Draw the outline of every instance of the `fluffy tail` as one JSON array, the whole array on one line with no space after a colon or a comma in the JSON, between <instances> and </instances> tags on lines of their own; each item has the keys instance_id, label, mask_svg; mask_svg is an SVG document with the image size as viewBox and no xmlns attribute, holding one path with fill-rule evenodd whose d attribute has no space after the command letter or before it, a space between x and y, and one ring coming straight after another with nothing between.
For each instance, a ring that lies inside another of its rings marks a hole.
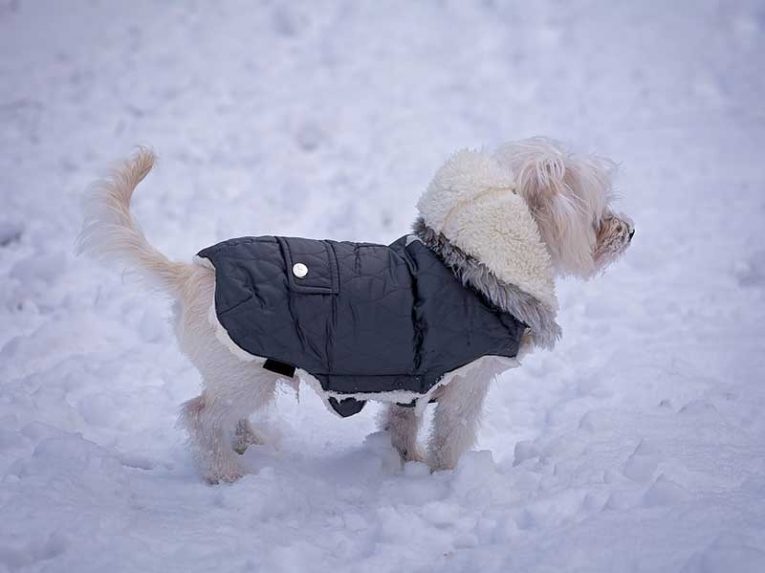
<instances>
[{"instance_id":1,"label":"fluffy tail","mask_svg":"<svg viewBox=\"0 0 765 573\"><path fill-rule=\"evenodd\" d=\"M191 264L172 262L149 243L130 213L130 203L134 190L154 166L155 156L151 150L140 147L133 157L119 166L106 178L94 184L86 205L84 225L78 240L78 252L91 254L105 260L116 260L133 267L171 292L178 292L186 282L191 272Z\"/></svg>"}]
</instances>

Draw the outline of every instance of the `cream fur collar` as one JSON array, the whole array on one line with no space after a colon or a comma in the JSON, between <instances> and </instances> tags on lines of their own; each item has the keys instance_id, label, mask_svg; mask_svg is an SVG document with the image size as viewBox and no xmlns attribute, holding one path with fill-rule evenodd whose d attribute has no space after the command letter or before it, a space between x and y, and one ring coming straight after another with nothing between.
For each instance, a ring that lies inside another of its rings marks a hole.
<instances>
[{"instance_id":1,"label":"cream fur collar","mask_svg":"<svg viewBox=\"0 0 765 573\"><path fill-rule=\"evenodd\" d=\"M417 205L420 216L413 229L419 238L438 253L465 283L477 288L495 304L530 326L535 344L551 348L560 335L560 328L555 321L558 305L555 291L551 261L536 224L524 200L514 192L513 175L489 154L462 150L441 167Z\"/></svg>"}]
</instances>

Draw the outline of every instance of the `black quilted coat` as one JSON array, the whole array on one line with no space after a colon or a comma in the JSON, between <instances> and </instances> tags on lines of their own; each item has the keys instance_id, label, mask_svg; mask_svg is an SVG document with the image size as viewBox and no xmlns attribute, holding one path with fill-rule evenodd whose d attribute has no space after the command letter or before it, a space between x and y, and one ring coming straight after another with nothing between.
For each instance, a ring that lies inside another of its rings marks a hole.
<instances>
[{"instance_id":1,"label":"black quilted coat","mask_svg":"<svg viewBox=\"0 0 765 573\"><path fill-rule=\"evenodd\" d=\"M291 376L298 367L318 378L331 406L342 416L354 415L364 406L364 395L406 391L406 396L426 394L446 373L486 355L516 357L525 324L489 303L480 293L463 285L434 252L413 236L403 237L389 245L264 236L232 239L203 250L198 254L213 263L216 277L215 304L218 319L236 345L252 355L268 358L263 367Z\"/></svg>"}]
</instances>

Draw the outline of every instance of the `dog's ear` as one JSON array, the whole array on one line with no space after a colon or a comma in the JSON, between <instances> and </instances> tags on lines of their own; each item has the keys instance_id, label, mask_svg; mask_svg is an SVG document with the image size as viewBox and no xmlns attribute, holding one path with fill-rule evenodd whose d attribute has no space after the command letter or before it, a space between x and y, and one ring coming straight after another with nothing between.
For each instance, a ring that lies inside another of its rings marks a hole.
<instances>
[{"instance_id":1,"label":"dog's ear","mask_svg":"<svg viewBox=\"0 0 765 573\"><path fill-rule=\"evenodd\" d=\"M521 195L532 210L549 207L556 196L561 196L565 193L566 156L560 145L544 138L534 138L508 144L500 148L497 153L498 160L512 171L515 180L516 192Z\"/></svg>"},{"instance_id":2,"label":"dog's ear","mask_svg":"<svg viewBox=\"0 0 765 573\"><path fill-rule=\"evenodd\" d=\"M556 268L560 273L587 276L594 272L593 251L596 239L595 227L606 204L609 179L605 166L590 158L579 158L567 152L560 144L544 138L534 138L506 145L497 151L497 159L513 172L516 191L525 201L538 226L542 240L546 243Z\"/></svg>"}]
</instances>

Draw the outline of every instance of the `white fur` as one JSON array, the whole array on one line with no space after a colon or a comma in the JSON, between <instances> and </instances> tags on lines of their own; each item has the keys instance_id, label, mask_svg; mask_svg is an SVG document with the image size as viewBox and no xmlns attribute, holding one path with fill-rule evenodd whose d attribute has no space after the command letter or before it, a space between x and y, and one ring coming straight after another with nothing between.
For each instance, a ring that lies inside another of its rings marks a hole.
<instances>
[{"instance_id":1,"label":"white fur","mask_svg":"<svg viewBox=\"0 0 765 573\"><path fill-rule=\"evenodd\" d=\"M504 284L514 285L552 309L557 309L553 275L571 273L587 277L622 254L635 230L630 221L608 210L610 183L603 163L590 158L578 159L545 140L533 140L508 145L495 155L465 151L456 155L440 169L418 206L425 222L475 259ZM203 393L183 405L179 421L187 430L201 474L211 483L236 480L244 473L237 454L261 440L246 419L269 405L280 377L262 368L263 358L250 355L233 342L218 321L214 308L215 275L208 262L197 259L194 264L171 262L148 243L129 213L133 190L152 168L155 156L143 148L108 178L95 184L80 241L81 250L126 262L175 296L176 334L181 348L202 375ZM483 402L492 379L499 373L517 365L517 360L486 356L447 374L426 396L405 393L355 396L388 402L381 424L390 432L392 443L404 460L427 460L435 470L454 467L462 453L474 444ZM427 456L418 447L417 436L424 408L431 399L438 400ZM298 378L318 391L325 401L333 394L323 392L316 378L298 369ZM416 398L416 407L399 407L395 402L408 402Z\"/></svg>"},{"instance_id":2,"label":"white fur","mask_svg":"<svg viewBox=\"0 0 765 573\"><path fill-rule=\"evenodd\" d=\"M597 240L597 233L612 198L611 183L614 166L611 161L595 156L579 156L564 149L560 144L546 138L533 138L526 140L505 144L494 155L499 162L514 174L517 192L522 196L536 222L540 235L550 255L558 275L569 274L588 279L596 270L593 253Z\"/></svg>"},{"instance_id":3,"label":"white fur","mask_svg":"<svg viewBox=\"0 0 765 573\"><path fill-rule=\"evenodd\" d=\"M78 252L86 252L104 259L118 260L130 268L140 271L144 277L169 290L175 292L187 279L191 268L187 264L171 262L148 242L130 213L130 202L135 188L153 168L156 160L154 153L146 148L140 148L132 159L112 171L111 175L93 184L85 206L85 219L78 243Z\"/></svg>"}]
</instances>

